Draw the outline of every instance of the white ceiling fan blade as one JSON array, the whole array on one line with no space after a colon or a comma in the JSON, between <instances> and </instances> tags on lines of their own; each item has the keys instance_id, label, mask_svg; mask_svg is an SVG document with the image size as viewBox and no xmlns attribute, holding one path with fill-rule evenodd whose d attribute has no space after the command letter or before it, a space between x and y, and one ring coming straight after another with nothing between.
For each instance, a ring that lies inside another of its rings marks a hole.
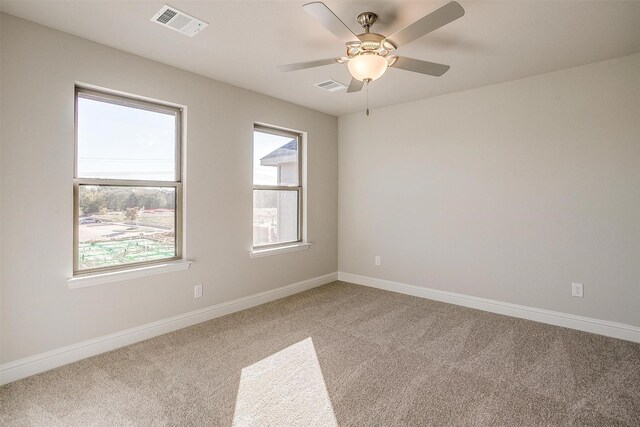
<instances>
[{"instance_id":1,"label":"white ceiling fan blade","mask_svg":"<svg viewBox=\"0 0 640 427\"><path fill-rule=\"evenodd\" d=\"M352 78L347 90L348 93L357 92L361 90L365 82Z\"/></svg>"},{"instance_id":2,"label":"white ceiling fan blade","mask_svg":"<svg viewBox=\"0 0 640 427\"><path fill-rule=\"evenodd\" d=\"M451 66L442 64L425 61L404 57L397 57L394 62L390 65L391 67L405 70L428 75L433 76L442 76Z\"/></svg>"},{"instance_id":3,"label":"white ceiling fan blade","mask_svg":"<svg viewBox=\"0 0 640 427\"><path fill-rule=\"evenodd\" d=\"M321 1L304 4L303 9L337 37L345 43L351 41L358 40L357 36L323 3Z\"/></svg>"},{"instance_id":4,"label":"white ceiling fan blade","mask_svg":"<svg viewBox=\"0 0 640 427\"><path fill-rule=\"evenodd\" d=\"M305 62L289 64L277 66L278 70L285 72L295 71L305 69L318 67L337 63L341 63L338 58L330 58L326 59Z\"/></svg>"},{"instance_id":5,"label":"white ceiling fan blade","mask_svg":"<svg viewBox=\"0 0 640 427\"><path fill-rule=\"evenodd\" d=\"M463 16L465 12L461 5L454 1L452 1L415 22L386 38L397 47L407 44L455 20Z\"/></svg>"}]
</instances>

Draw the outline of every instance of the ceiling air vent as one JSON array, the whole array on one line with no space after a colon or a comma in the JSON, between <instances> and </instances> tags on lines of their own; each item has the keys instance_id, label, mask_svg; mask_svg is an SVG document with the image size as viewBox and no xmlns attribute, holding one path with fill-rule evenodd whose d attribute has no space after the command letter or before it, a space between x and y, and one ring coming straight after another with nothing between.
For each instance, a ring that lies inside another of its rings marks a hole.
<instances>
[{"instance_id":1,"label":"ceiling air vent","mask_svg":"<svg viewBox=\"0 0 640 427\"><path fill-rule=\"evenodd\" d=\"M186 35L192 37L206 27L208 23L202 21L165 4L150 20Z\"/></svg>"},{"instance_id":2,"label":"ceiling air vent","mask_svg":"<svg viewBox=\"0 0 640 427\"><path fill-rule=\"evenodd\" d=\"M328 80L314 85L322 89L330 92L334 92L346 89L348 87L347 86L341 83L334 80Z\"/></svg>"}]
</instances>

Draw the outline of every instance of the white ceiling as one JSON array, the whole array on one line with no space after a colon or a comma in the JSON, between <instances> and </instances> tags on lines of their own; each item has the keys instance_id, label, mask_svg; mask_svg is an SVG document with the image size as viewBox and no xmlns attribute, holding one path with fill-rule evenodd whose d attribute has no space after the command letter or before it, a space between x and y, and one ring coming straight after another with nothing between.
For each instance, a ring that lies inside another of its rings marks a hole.
<instances>
[{"instance_id":1,"label":"white ceiling","mask_svg":"<svg viewBox=\"0 0 640 427\"><path fill-rule=\"evenodd\" d=\"M365 93L326 92L313 85L330 78L348 84L350 78L345 65L334 65L284 74L276 70L277 65L345 55L343 44L306 13L301 7L306 1L195 1L167 0L168 4L208 22L209 26L193 39L151 22L150 18L165 4L161 1L3 1L0 5L2 11L97 42L196 73L334 115L365 110ZM439 79L392 68L370 87L370 101L373 108L501 82L640 52L640 1L459 1L466 11L464 17L398 50L397 54L451 65L451 69ZM447 1L340 1L326 0L326 4L357 34L361 32L355 18L359 12L372 11L381 16L372 31L388 35L442 6Z\"/></svg>"}]
</instances>

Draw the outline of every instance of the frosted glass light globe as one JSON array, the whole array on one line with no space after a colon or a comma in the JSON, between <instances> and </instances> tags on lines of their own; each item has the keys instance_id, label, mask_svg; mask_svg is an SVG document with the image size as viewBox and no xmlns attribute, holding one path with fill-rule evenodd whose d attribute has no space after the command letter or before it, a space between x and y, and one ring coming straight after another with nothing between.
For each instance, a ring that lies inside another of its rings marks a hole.
<instances>
[{"instance_id":1,"label":"frosted glass light globe","mask_svg":"<svg viewBox=\"0 0 640 427\"><path fill-rule=\"evenodd\" d=\"M382 76L388 67L388 63L385 58L376 54L361 54L349 60L347 64L350 73L356 80L363 81L369 78L372 82Z\"/></svg>"}]
</instances>

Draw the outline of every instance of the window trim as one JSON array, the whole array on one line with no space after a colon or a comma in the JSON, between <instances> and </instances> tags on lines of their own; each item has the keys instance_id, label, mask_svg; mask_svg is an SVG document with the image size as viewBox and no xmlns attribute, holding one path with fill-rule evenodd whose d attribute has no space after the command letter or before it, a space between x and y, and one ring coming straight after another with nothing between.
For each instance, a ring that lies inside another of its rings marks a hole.
<instances>
[{"instance_id":1,"label":"window trim","mask_svg":"<svg viewBox=\"0 0 640 427\"><path fill-rule=\"evenodd\" d=\"M269 246L265 248L253 249L250 253L250 259L259 258L286 253L302 251L307 250L311 246L312 242L295 242L293 243L288 243L281 245L277 245Z\"/></svg>"},{"instance_id":2,"label":"window trim","mask_svg":"<svg viewBox=\"0 0 640 427\"><path fill-rule=\"evenodd\" d=\"M303 134L297 131L285 129L263 124L254 123L252 136L257 131L263 133L295 139L297 141L298 153L297 157L298 173L298 186L288 185L259 185L253 184L252 191L259 190L288 191L297 191L297 204L298 208L297 217L297 239L293 240L259 245L253 245L253 228L252 231L252 252L274 249L283 246L289 246L296 244L304 243L305 236L304 235L303 220L304 200L303 193L304 189L303 174ZM252 139L252 154L255 150L255 141ZM254 166L252 161L252 183L253 181L253 168Z\"/></svg>"},{"instance_id":3,"label":"window trim","mask_svg":"<svg viewBox=\"0 0 640 427\"><path fill-rule=\"evenodd\" d=\"M106 283L117 282L130 279L165 273L170 272L188 270L192 262L189 260L175 260L162 263L155 263L133 268L120 269L115 271L103 272L86 275L78 275L67 280L67 285L69 289L77 289Z\"/></svg>"},{"instance_id":4,"label":"window trim","mask_svg":"<svg viewBox=\"0 0 640 427\"><path fill-rule=\"evenodd\" d=\"M183 108L166 104L151 102L134 97L86 88L76 85L74 93L74 162L73 195L73 278L106 273L138 269L142 267L169 263L183 260L183 185L182 160L183 156L182 125ZM144 261L80 270L78 265L79 245L79 189L81 185L136 187L142 188L149 187L175 188L175 246L176 256L149 261ZM174 181L91 178L78 178L78 101L80 97L127 107L174 115L176 123L175 147L175 170Z\"/></svg>"}]
</instances>

